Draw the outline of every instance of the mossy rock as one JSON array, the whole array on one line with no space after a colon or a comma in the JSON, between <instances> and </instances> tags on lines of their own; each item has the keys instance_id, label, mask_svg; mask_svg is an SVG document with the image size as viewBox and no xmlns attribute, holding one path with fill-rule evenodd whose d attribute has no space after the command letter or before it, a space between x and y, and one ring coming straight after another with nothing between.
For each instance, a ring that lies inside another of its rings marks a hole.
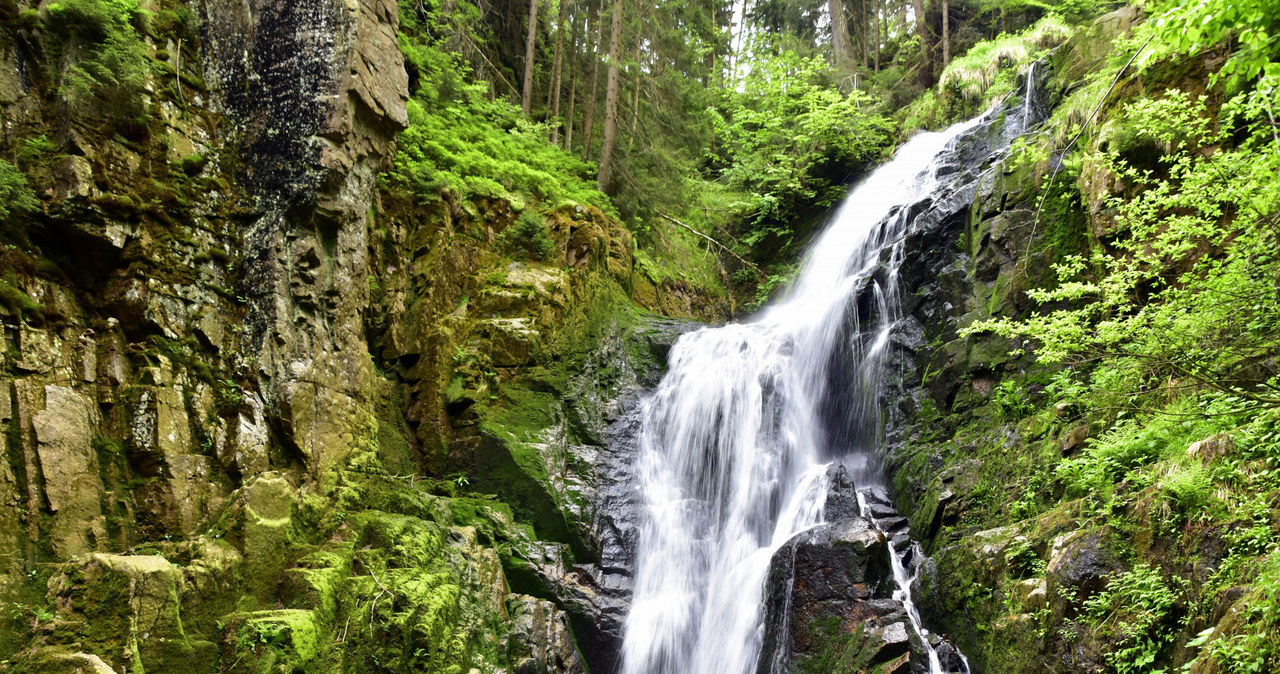
<instances>
[{"instance_id":1,"label":"mossy rock","mask_svg":"<svg viewBox=\"0 0 1280 674\"><path fill-rule=\"evenodd\" d=\"M316 672L327 671L319 667L321 651L326 641L314 612L307 610L285 609L249 613L233 617L228 624L233 636L230 641L232 652L223 657L235 663L228 671L261 674L291 674L295 672Z\"/></svg>"}]
</instances>

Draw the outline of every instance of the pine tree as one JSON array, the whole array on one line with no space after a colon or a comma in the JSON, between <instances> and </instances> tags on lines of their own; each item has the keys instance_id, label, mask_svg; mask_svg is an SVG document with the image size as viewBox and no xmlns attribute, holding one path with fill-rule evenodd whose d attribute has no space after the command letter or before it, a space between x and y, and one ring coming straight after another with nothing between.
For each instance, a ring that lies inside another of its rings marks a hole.
<instances>
[{"instance_id":1,"label":"pine tree","mask_svg":"<svg viewBox=\"0 0 1280 674\"><path fill-rule=\"evenodd\" d=\"M525 51L525 58L522 97L522 111L527 117L531 110L534 76L534 62L537 33L537 22L538 0L530 0L527 33Z\"/></svg>"},{"instance_id":2,"label":"pine tree","mask_svg":"<svg viewBox=\"0 0 1280 674\"><path fill-rule=\"evenodd\" d=\"M605 104L605 122L597 184L598 189L606 192L610 184L613 157L617 136L617 124L619 85L619 65L623 17L623 0L614 0L612 12L611 33Z\"/></svg>"}]
</instances>

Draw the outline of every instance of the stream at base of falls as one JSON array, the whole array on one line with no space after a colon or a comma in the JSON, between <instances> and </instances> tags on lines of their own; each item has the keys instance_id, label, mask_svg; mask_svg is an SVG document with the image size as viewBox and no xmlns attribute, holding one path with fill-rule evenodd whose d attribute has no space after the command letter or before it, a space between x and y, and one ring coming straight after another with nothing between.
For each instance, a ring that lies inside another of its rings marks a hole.
<instances>
[{"instance_id":1,"label":"stream at base of falls","mask_svg":"<svg viewBox=\"0 0 1280 674\"><path fill-rule=\"evenodd\" d=\"M634 470L641 511L633 568L633 592L621 653L623 674L744 674L785 670L785 656L763 657L765 586L773 555L793 538L826 522L831 464L838 462L856 485L862 513L886 537L895 587L893 598L904 608L934 674L946 672L912 601L911 585L923 554L916 543L887 529L867 504L868 489L886 495L880 461L884 440L882 404L886 366L896 325L902 320L897 277L905 258L905 240L935 203L944 202L967 180L970 184L1015 137L1038 122L1034 78L1028 74L1023 95L979 117L939 132L920 133L904 144L891 160L854 187L807 252L800 273L789 293L749 322L702 329L682 336L670 353L667 374L643 404Z\"/></svg>"}]
</instances>

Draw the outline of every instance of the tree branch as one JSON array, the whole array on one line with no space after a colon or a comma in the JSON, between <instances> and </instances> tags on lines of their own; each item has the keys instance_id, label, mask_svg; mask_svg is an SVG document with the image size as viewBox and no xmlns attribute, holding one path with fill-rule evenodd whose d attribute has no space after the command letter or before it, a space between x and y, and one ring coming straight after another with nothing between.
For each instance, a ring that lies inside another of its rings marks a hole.
<instances>
[{"instance_id":1,"label":"tree branch","mask_svg":"<svg viewBox=\"0 0 1280 674\"><path fill-rule=\"evenodd\" d=\"M767 275L756 265L743 258L726 245L669 215L659 212L658 214L663 218L674 224L679 226L712 243L730 255L743 265L753 270L762 281L767 279Z\"/></svg>"}]
</instances>

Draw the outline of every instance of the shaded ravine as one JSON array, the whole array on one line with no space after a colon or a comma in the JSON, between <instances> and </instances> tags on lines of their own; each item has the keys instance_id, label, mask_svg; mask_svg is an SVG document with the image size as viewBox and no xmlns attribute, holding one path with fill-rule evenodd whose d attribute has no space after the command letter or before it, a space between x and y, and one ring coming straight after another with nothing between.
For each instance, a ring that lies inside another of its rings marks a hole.
<instances>
[{"instance_id":1,"label":"shaded ravine","mask_svg":"<svg viewBox=\"0 0 1280 674\"><path fill-rule=\"evenodd\" d=\"M768 635L775 650L782 641L769 634L764 613L766 581L774 555L796 536L826 522L833 461L860 490L884 485L880 462L884 431L881 411L886 363L901 315L897 276L904 259L906 237L953 211L1013 139L1042 118L1035 78L1028 76L1022 92L984 115L941 132L918 134L852 191L808 252L799 277L789 294L751 322L704 329L684 335L671 351L667 375L643 404L633 466L639 511L633 565L633 592L621 650L621 671L627 674L735 674L786 670L788 652L760 653ZM920 556L903 532L884 531L881 520L867 516L888 540L897 587L894 597L908 610L918 646L933 672L945 671L910 603L910 576Z\"/></svg>"}]
</instances>

